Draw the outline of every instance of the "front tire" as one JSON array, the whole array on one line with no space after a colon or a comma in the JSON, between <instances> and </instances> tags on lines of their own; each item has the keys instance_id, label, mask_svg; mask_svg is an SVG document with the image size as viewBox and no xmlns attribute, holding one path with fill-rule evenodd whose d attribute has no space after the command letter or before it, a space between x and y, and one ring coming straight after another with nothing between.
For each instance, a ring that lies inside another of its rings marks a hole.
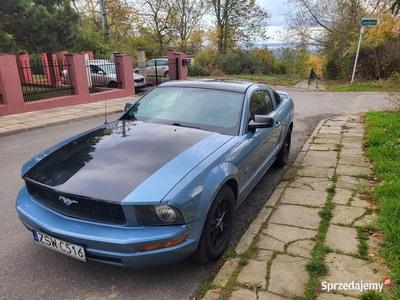
<instances>
[{"instance_id":1,"label":"front tire","mask_svg":"<svg viewBox=\"0 0 400 300\"><path fill-rule=\"evenodd\" d=\"M274 166L277 167L283 167L287 164L289 156L291 141L291 136L292 130L289 126L289 128L282 146L280 150L274 163Z\"/></svg>"},{"instance_id":2,"label":"front tire","mask_svg":"<svg viewBox=\"0 0 400 300\"><path fill-rule=\"evenodd\" d=\"M224 253L229 243L234 221L235 205L235 199L233 191L228 185L224 185L220 190L215 197L207 215L198 246L196 251L193 256L194 258L204 262L212 262L218 260Z\"/></svg>"}]
</instances>

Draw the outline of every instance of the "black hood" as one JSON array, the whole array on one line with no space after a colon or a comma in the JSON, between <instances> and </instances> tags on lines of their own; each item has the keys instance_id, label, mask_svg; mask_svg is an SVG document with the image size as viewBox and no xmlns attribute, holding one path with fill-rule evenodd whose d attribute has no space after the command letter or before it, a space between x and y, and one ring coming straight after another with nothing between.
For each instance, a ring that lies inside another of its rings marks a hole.
<instances>
[{"instance_id":1,"label":"black hood","mask_svg":"<svg viewBox=\"0 0 400 300\"><path fill-rule=\"evenodd\" d=\"M60 192L93 198L119 202L150 176L164 165L187 149L191 147L211 134L205 131L167 125L120 120L90 132L61 147L37 163L24 175L24 179L50 187Z\"/></svg>"}]
</instances>

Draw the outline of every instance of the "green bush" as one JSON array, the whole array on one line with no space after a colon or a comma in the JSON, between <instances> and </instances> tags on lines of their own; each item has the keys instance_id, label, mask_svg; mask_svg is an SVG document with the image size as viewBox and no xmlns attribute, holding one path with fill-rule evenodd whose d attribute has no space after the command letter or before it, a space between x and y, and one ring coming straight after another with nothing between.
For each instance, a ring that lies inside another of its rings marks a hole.
<instances>
[{"instance_id":1,"label":"green bush","mask_svg":"<svg viewBox=\"0 0 400 300\"><path fill-rule=\"evenodd\" d=\"M223 55L216 56L216 64L220 70L227 74L231 75L238 74L265 74L269 73L270 67L259 57L258 57L251 52L243 51L239 51L235 52L231 52Z\"/></svg>"},{"instance_id":2,"label":"green bush","mask_svg":"<svg viewBox=\"0 0 400 300\"><path fill-rule=\"evenodd\" d=\"M210 76L210 71L206 68L198 64L193 64L195 65L189 65L188 68L188 76Z\"/></svg>"},{"instance_id":3,"label":"green bush","mask_svg":"<svg viewBox=\"0 0 400 300\"><path fill-rule=\"evenodd\" d=\"M229 75L248 74L269 74L272 68L273 59L263 59L261 54L253 51L249 51L239 50L229 52L225 54L218 54L208 49L196 56L196 64L210 71L213 70L218 69Z\"/></svg>"},{"instance_id":4,"label":"green bush","mask_svg":"<svg viewBox=\"0 0 400 300\"><path fill-rule=\"evenodd\" d=\"M275 61L272 71L273 69L273 73L277 74L282 75L287 73L286 65L284 61L280 59L276 60Z\"/></svg>"}]
</instances>

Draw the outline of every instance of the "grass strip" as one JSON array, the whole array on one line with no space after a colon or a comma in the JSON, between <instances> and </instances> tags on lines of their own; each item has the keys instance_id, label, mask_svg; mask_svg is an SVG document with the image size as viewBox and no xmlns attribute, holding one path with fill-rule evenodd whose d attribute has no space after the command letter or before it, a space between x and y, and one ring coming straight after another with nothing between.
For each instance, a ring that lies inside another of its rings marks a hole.
<instances>
[{"instance_id":1,"label":"grass strip","mask_svg":"<svg viewBox=\"0 0 400 300\"><path fill-rule=\"evenodd\" d=\"M400 111L395 112L368 112L365 116L367 126L366 131L367 132L365 144L366 150L366 156L371 159L377 180L377 184L373 192L376 197L379 201L378 225L383 233L383 254L386 261L392 270L391 278L393 279L393 285L394 295L395 299L400 299Z\"/></svg>"}]
</instances>

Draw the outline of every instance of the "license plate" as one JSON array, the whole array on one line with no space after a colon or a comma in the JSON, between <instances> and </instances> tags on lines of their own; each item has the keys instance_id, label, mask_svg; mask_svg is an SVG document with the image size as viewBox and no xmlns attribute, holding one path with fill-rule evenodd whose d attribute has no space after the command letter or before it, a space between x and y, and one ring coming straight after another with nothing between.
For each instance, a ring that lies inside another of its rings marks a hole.
<instances>
[{"instance_id":1,"label":"license plate","mask_svg":"<svg viewBox=\"0 0 400 300\"><path fill-rule=\"evenodd\" d=\"M40 232L33 230L33 235L36 242L43 246L61 253L72 257L82 261L86 261L85 251L83 247L78 245L74 244L61 240Z\"/></svg>"}]
</instances>

